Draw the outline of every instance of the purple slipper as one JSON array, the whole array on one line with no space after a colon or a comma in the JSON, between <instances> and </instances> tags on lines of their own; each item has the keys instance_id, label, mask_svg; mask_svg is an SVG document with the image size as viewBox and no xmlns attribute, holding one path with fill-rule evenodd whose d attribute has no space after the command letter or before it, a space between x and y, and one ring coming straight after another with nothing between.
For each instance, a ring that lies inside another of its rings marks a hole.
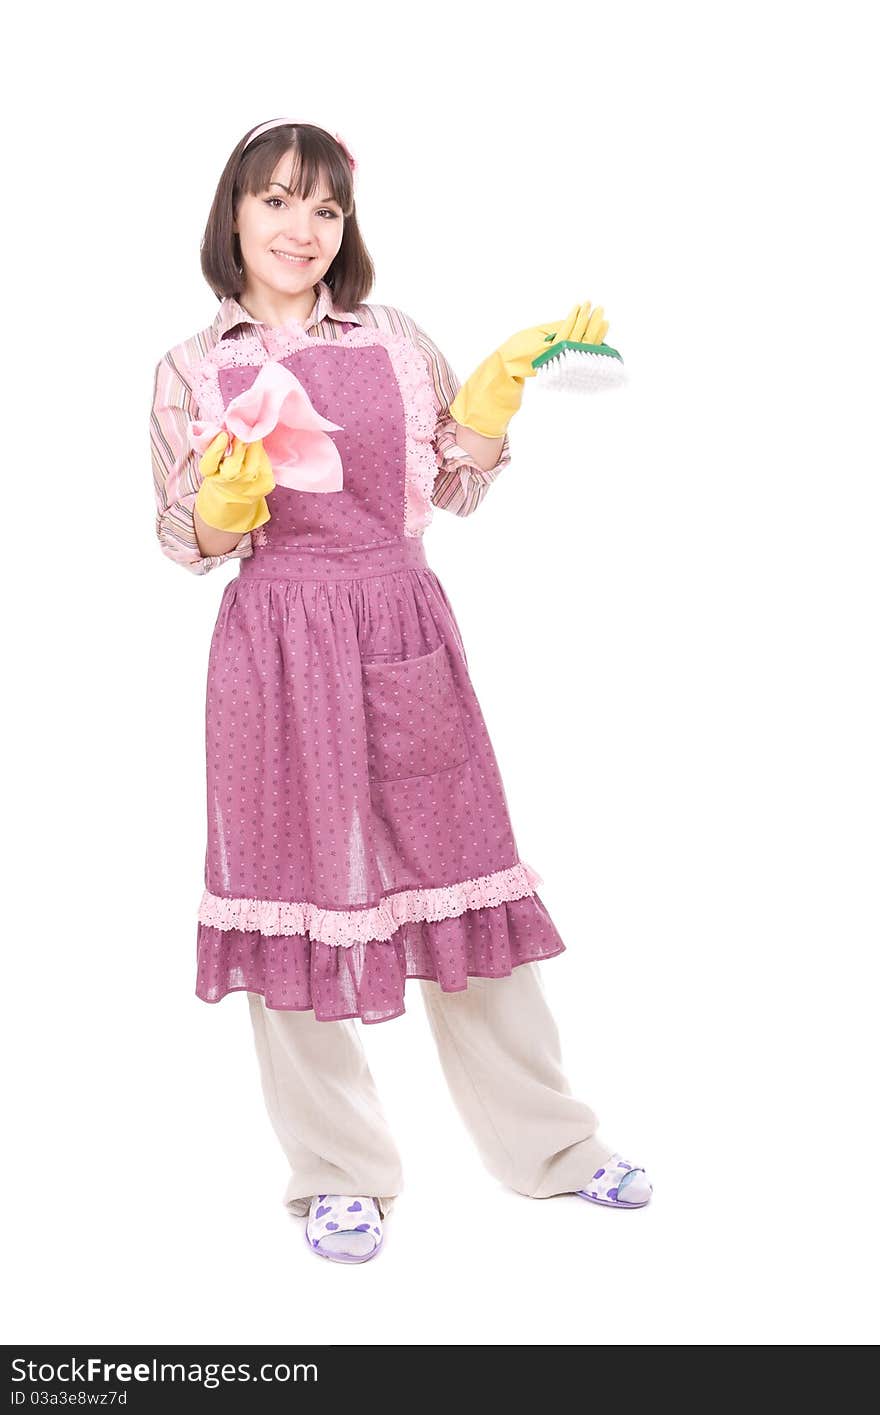
<instances>
[{"instance_id":1,"label":"purple slipper","mask_svg":"<svg viewBox=\"0 0 880 1415\"><path fill-rule=\"evenodd\" d=\"M312 1197L305 1229L306 1242L310 1249L319 1256L341 1263L363 1263L374 1257L382 1245L384 1236L377 1202L373 1197L324 1194Z\"/></svg>"},{"instance_id":2,"label":"purple slipper","mask_svg":"<svg viewBox=\"0 0 880 1415\"><path fill-rule=\"evenodd\" d=\"M633 1209L645 1206L650 1200L653 1188L643 1167L631 1165L623 1160L619 1152L615 1152L595 1173L584 1189L575 1191L578 1196L595 1203L620 1209ZM627 1175L634 1176L624 1183Z\"/></svg>"}]
</instances>

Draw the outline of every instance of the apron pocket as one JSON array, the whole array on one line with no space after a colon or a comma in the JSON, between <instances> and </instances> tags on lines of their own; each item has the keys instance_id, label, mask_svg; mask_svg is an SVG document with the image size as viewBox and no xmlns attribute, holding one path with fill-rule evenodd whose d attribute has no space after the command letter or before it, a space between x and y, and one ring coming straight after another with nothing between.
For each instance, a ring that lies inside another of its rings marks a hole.
<instances>
[{"instance_id":1,"label":"apron pocket","mask_svg":"<svg viewBox=\"0 0 880 1415\"><path fill-rule=\"evenodd\" d=\"M418 657L401 659L362 659L363 687L367 735L368 770L372 781L385 781L432 775L464 763L470 754L455 682L445 643L441 643L436 649Z\"/></svg>"}]
</instances>

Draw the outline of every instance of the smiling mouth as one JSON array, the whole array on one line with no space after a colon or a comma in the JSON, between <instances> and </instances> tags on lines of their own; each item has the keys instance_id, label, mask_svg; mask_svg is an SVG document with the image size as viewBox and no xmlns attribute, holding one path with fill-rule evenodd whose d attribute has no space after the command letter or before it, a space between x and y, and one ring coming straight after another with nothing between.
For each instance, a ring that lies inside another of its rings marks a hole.
<instances>
[{"instance_id":1,"label":"smiling mouth","mask_svg":"<svg viewBox=\"0 0 880 1415\"><path fill-rule=\"evenodd\" d=\"M272 250L275 255L289 263L305 265L315 258L314 256L307 257L297 256L292 253L288 253L277 250Z\"/></svg>"}]
</instances>

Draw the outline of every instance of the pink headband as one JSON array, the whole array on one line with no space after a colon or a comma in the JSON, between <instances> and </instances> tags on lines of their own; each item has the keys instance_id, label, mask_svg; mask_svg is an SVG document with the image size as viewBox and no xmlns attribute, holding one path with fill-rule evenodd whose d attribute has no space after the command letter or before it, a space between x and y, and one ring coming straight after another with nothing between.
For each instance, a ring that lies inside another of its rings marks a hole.
<instances>
[{"instance_id":1,"label":"pink headband","mask_svg":"<svg viewBox=\"0 0 880 1415\"><path fill-rule=\"evenodd\" d=\"M245 150L253 140L265 132L277 126L295 124L298 120L287 118L280 118L261 124L251 133L244 145ZM347 157L353 176L357 166L355 159L342 138L338 132L333 134L336 141L343 149Z\"/></svg>"}]
</instances>

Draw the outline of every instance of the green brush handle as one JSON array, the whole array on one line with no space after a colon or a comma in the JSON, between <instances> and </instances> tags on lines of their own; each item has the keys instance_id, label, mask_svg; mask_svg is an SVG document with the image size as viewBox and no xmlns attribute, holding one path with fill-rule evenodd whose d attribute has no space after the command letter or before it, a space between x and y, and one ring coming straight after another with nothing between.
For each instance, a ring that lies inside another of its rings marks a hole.
<instances>
[{"instance_id":1,"label":"green brush handle","mask_svg":"<svg viewBox=\"0 0 880 1415\"><path fill-rule=\"evenodd\" d=\"M613 348L604 343L598 345L562 340L553 343L551 347L531 362L531 367L536 370L566 350L572 350L597 354L616 358L623 362L621 354Z\"/></svg>"}]
</instances>

